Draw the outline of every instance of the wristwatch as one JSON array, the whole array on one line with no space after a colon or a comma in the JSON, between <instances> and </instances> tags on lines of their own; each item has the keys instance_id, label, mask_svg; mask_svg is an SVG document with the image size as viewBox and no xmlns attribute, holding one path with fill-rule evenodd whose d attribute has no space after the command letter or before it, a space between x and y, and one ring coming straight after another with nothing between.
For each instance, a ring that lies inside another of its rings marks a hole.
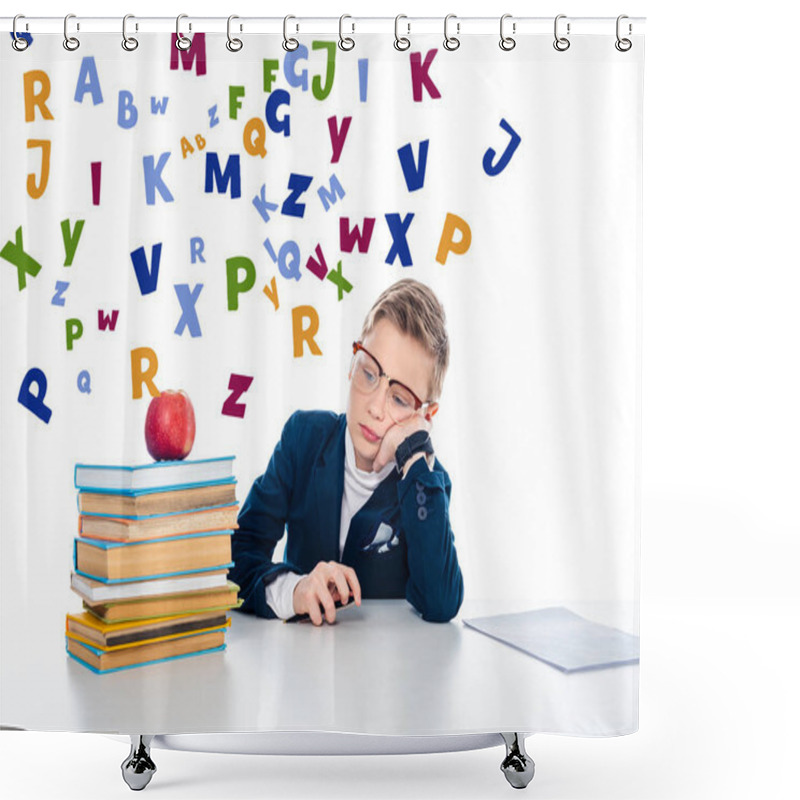
<instances>
[{"instance_id":1,"label":"wristwatch","mask_svg":"<svg viewBox=\"0 0 800 800\"><path fill-rule=\"evenodd\" d=\"M411 434L396 447L395 458L397 469L402 475L404 464L414 455L421 452L427 454L433 454L433 448L429 432L422 429Z\"/></svg>"}]
</instances>

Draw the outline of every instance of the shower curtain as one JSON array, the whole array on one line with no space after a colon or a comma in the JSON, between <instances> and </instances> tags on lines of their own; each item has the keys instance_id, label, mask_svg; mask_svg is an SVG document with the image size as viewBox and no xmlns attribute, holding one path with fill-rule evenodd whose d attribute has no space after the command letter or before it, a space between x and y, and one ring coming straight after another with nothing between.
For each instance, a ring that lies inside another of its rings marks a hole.
<instances>
[{"instance_id":1,"label":"shower curtain","mask_svg":"<svg viewBox=\"0 0 800 800\"><path fill-rule=\"evenodd\" d=\"M58 33L13 35L0 49L1 321L2 724L27 729L154 733L303 730L419 735L511 730L611 736L637 729L640 355L642 36L621 47L612 25L600 34L470 35L363 33L292 34L140 33L123 48L120 34L81 33L75 45Z\"/></svg>"}]
</instances>

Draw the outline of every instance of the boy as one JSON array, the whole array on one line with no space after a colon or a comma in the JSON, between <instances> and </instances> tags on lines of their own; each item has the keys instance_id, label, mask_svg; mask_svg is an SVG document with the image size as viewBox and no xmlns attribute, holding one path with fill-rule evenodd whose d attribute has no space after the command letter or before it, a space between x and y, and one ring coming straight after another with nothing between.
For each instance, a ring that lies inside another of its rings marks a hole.
<instances>
[{"instance_id":1,"label":"boy","mask_svg":"<svg viewBox=\"0 0 800 800\"><path fill-rule=\"evenodd\" d=\"M381 294L366 318L360 340L353 345L348 402L345 415L322 411L297 411L288 419L265 473L255 481L242 508L232 540L234 566L230 578L241 586L242 610L269 618L307 614L316 626L336 621L336 601L346 604L352 597L358 606L363 598L406 598L427 621L447 621L455 617L463 598L463 583L449 520L450 478L433 454L430 432L450 354L443 309L431 289L413 279L400 280ZM285 562L272 562L274 547L288 526Z\"/></svg>"}]
</instances>

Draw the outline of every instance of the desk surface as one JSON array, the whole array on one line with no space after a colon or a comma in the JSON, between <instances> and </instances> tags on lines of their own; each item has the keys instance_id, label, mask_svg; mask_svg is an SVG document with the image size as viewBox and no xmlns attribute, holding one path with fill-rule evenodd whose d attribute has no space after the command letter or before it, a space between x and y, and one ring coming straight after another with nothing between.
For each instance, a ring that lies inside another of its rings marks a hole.
<instances>
[{"instance_id":1,"label":"desk surface","mask_svg":"<svg viewBox=\"0 0 800 800\"><path fill-rule=\"evenodd\" d=\"M63 642L44 641L20 659L3 647L1 711L3 724L31 729L119 733L161 733L310 730L392 735L434 735L509 730L564 733L593 736L629 733L637 729L638 666L628 666L566 675L523 653L463 626L460 616L448 624L425 623L404 600L372 600L340 612L335 625L286 624L233 612L225 651L104 675L96 675L66 655ZM480 616L486 609L473 605L465 616ZM6 645L16 632L4 631Z\"/></svg>"}]
</instances>

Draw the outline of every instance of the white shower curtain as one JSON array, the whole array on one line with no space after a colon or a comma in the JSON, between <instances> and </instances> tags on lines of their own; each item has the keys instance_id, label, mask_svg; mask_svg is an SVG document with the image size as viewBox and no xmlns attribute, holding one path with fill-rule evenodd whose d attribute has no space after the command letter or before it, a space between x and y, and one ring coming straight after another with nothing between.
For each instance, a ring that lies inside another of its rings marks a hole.
<instances>
[{"instance_id":1,"label":"white shower curtain","mask_svg":"<svg viewBox=\"0 0 800 800\"><path fill-rule=\"evenodd\" d=\"M240 34L242 49L228 49L225 34L196 32L184 52L170 34L140 34L136 50L121 49L119 34L85 34L71 52L58 34L34 34L27 49L0 48L0 212L1 388L2 724L40 730L191 732L258 730L321 730L412 735L507 729L593 735L629 733L638 727L638 656L609 656L609 635L634 648L638 634L642 36L620 49L612 29L603 35L574 35L563 52L544 34L519 37L513 49L499 48L497 35L465 35L451 52L437 35L417 35L401 50L390 34L359 34L351 51L339 48L336 35L298 35L299 47L286 51L280 35ZM439 393L428 381L430 346L389 322L390 344L363 324L381 293L407 279L443 307L450 356ZM195 415L191 450L159 450L176 470L160 484L158 512L127 505L121 482L135 475L147 483L158 468L145 427L152 400L182 389ZM274 618L295 613L293 584L270 594L274 573L300 580L319 562L352 568L364 599L336 612L336 623L287 625ZM387 378L373 431L362 430L353 342L368 349ZM418 439L387 433L386 464L371 462L373 435L409 421L391 417L399 382L437 405L413 410ZM596 624L606 643L572 672L561 660L583 631L568 614ZM215 483L236 497L179 508L176 486ZM346 529L388 480L389 503L357 538ZM219 506L210 528L187 514ZM512 627L485 637L487 617ZM266 517L280 529L273 551ZM320 459L336 468L323 478Z\"/></svg>"}]
</instances>

